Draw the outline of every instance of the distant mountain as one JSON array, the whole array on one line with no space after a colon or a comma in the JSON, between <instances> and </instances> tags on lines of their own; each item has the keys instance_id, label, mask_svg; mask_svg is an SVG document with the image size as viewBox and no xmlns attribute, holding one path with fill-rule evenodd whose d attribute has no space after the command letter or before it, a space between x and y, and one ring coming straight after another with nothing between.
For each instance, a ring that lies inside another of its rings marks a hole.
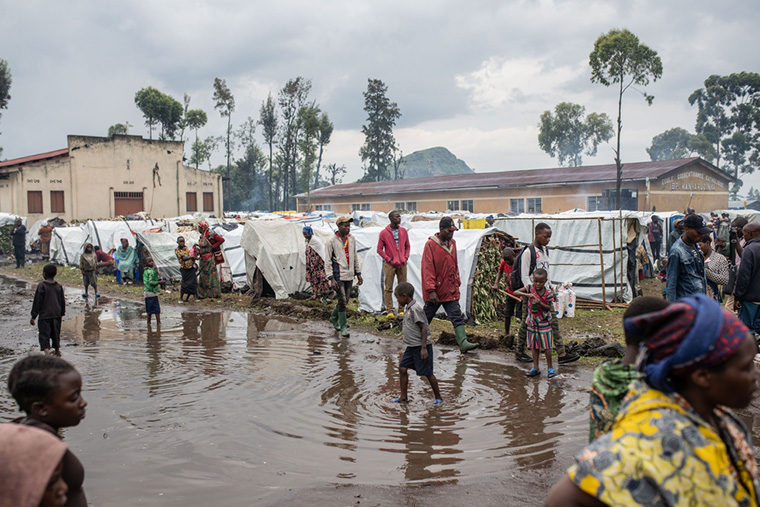
<instances>
[{"instance_id":1,"label":"distant mountain","mask_svg":"<svg viewBox=\"0 0 760 507\"><path fill-rule=\"evenodd\" d=\"M403 157L402 168L405 179L421 178L434 176L464 174L471 174L475 172L463 161L457 158L447 149L443 147L436 147L428 149L414 152Z\"/></svg>"}]
</instances>

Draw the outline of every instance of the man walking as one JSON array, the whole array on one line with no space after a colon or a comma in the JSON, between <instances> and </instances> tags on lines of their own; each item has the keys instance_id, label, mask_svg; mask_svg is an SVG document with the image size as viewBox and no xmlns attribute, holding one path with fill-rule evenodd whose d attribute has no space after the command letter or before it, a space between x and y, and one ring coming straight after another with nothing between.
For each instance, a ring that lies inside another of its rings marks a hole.
<instances>
[{"instance_id":1,"label":"man walking","mask_svg":"<svg viewBox=\"0 0 760 507\"><path fill-rule=\"evenodd\" d=\"M407 263L410 252L410 245L406 229L400 226L401 218L400 213L394 210L389 213L390 224L380 232L377 248L377 252L384 260L384 300L388 318L394 318L393 291L394 277L399 285L407 281ZM403 316L403 308L400 306L398 315Z\"/></svg>"},{"instance_id":2,"label":"man walking","mask_svg":"<svg viewBox=\"0 0 760 507\"><path fill-rule=\"evenodd\" d=\"M737 273L734 297L734 306L739 318L756 335L760 334L760 224L750 223L743 227L743 236L746 242L744 247L740 265Z\"/></svg>"},{"instance_id":3,"label":"man walking","mask_svg":"<svg viewBox=\"0 0 760 507\"><path fill-rule=\"evenodd\" d=\"M533 244L525 247L520 257L520 278L522 287L532 284L532 275L536 268L543 268L547 273L546 286L551 289L550 266L549 254L547 246L550 241L552 234L551 227L545 223L539 223L535 227ZM515 349L515 356L518 361L527 362L533 362L532 357L524 353L527 343L527 322L529 302L527 298L522 298L522 317ZM551 311L551 324L554 346L558 354L558 362L563 365L579 360L579 355L572 353L567 353L560 333L558 320L554 311Z\"/></svg>"},{"instance_id":4,"label":"man walking","mask_svg":"<svg viewBox=\"0 0 760 507\"><path fill-rule=\"evenodd\" d=\"M461 283L459 274L456 245L453 235L454 231L458 230L453 221L450 217L443 217L439 223L439 232L429 238L424 247L421 269L422 287L422 295L425 302L424 311L430 324L439 307L443 306L444 310L454 326L456 340L462 353L480 347L477 343L471 343L466 339L465 324L459 303L460 295L459 287Z\"/></svg>"},{"instance_id":5,"label":"man walking","mask_svg":"<svg viewBox=\"0 0 760 507\"><path fill-rule=\"evenodd\" d=\"M350 235L350 228L353 218L346 216L340 216L336 222L338 230L335 234L326 244L326 259L330 266L325 269L330 273L328 278L337 294L337 303L329 320L340 333L344 337L350 336L347 327L346 305L350 296L354 277L357 277L357 285L362 285L363 281L361 274L361 261L356 252L355 238Z\"/></svg>"},{"instance_id":6,"label":"man walking","mask_svg":"<svg viewBox=\"0 0 760 507\"><path fill-rule=\"evenodd\" d=\"M648 227L648 240L649 240L655 262L659 260L661 252L663 230L661 220L657 215L653 215L652 220Z\"/></svg>"},{"instance_id":7,"label":"man walking","mask_svg":"<svg viewBox=\"0 0 760 507\"><path fill-rule=\"evenodd\" d=\"M21 218L16 218L14 228L12 231L12 241L14 248L14 254L16 261L16 268L23 268L25 265L26 233L26 227L24 226Z\"/></svg>"},{"instance_id":8,"label":"man walking","mask_svg":"<svg viewBox=\"0 0 760 507\"><path fill-rule=\"evenodd\" d=\"M684 232L671 248L668 256L666 293L668 301L673 302L681 298L697 293L706 294L706 283L703 254L697 244L702 236L711 232L702 216L694 214L689 214L682 221Z\"/></svg>"}]
</instances>

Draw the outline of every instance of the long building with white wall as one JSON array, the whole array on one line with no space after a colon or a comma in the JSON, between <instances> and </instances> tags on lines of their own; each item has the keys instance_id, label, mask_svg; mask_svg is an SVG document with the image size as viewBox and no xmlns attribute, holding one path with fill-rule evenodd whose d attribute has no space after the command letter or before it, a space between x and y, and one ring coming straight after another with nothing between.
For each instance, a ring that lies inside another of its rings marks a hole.
<instances>
[{"instance_id":1,"label":"long building with white wall","mask_svg":"<svg viewBox=\"0 0 760 507\"><path fill-rule=\"evenodd\" d=\"M115 217L144 212L155 219L202 211L222 217L222 180L219 174L186 166L183 162L183 143L179 141L144 140L141 136L117 135L110 137L96 137L71 135L67 138L68 148L0 162L0 211L25 216L32 222L44 217L57 216L67 221Z\"/></svg>"}]
</instances>

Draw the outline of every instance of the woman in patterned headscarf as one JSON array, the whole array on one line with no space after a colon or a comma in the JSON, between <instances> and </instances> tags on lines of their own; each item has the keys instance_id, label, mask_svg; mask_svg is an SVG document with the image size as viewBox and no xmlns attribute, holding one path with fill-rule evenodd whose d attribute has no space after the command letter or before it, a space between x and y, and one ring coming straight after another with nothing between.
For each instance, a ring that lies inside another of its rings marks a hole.
<instances>
[{"instance_id":1,"label":"woman in patterned headscarf","mask_svg":"<svg viewBox=\"0 0 760 507\"><path fill-rule=\"evenodd\" d=\"M568 474L551 490L546 506L633 505L719 505L758 506L757 468L750 432L728 408L741 409L750 404L760 376L753 362L757 347L747 328L732 314L706 295L698 294L678 301L664 310L624 320L625 331L645 337L642 347L644 354L639 366L645 380L633 382L612 430L592 443L578 455Z\"/></svg>"},{"instance_id":2,"label":"woman in patterned headscarf","mask_svg":"<svg viewBox=\"0 0 760 507\"><path fill-rule=\"evenodd\" d=\"M331 290L326 277L325 270L325 245L314 233L312 227L304 226L302 232L306 242L305 252L306 256L306 279L312 288L312 299L329 294Z\"/></svg>"},{"instance_id":3,"label":"woman in patterned headscarf","mask_svg":"<svg viewBox=\"0 0 760 507\"><path fill-rule=\"evenodd\" d=\"M220 296L220 289L214 254L214 250L219 250L221 244L225 242L224 238L209 230L209 224L204 221L198 223L198 228L201 236L198 244L200 251L200 259L199 264L200 268L197 295L197 299L210 298L215 298Z\"/></svg>"}]
</instances>

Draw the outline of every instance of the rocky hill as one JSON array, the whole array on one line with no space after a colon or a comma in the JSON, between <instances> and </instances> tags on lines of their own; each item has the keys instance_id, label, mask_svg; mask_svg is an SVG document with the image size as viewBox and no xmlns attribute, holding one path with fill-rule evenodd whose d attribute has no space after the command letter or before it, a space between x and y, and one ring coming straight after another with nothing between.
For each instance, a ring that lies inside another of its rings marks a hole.
<instances>
[{"instance_id":1,"label":"rocky hill","mask_svg":"<svg viewBox=\"0 0 760 507\"><path fill-rule=\"evenodd\" d=\"M467 174L475 173L465 162L457 158L447 149L443 147L435 147L428 149L414 152L403 157L402 167L405 179L419 178L444 175Z\"/></svg>"}]
</instances>

